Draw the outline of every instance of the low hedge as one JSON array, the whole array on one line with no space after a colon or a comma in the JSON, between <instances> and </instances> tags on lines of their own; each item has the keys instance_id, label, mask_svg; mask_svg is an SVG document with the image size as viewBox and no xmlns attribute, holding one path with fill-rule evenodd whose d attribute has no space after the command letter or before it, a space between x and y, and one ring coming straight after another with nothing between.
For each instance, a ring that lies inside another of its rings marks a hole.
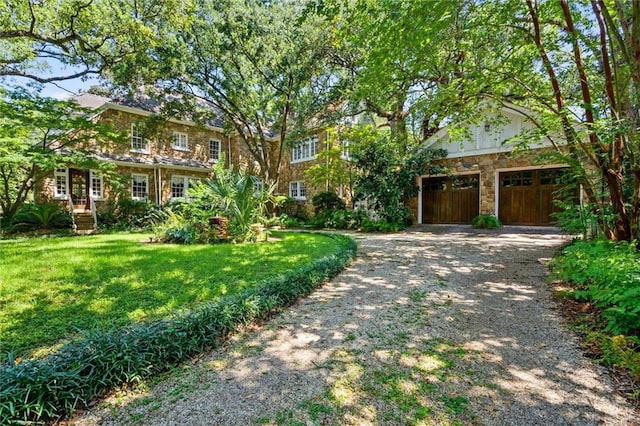
<instances>
[{"instance_id":1,"label":"low hedge","mask_svg":"<svg viewBox=\"0 0 640 426\"><path fill-rule=\"evenodd\" d=\"M87 405L89 401L116 387L143 380L183 361L193 355L215 346L241 327L265 318L311 292L327 279L335 275L347 265L355 254L357 244L350 238L338 235L330 235L339 242L339 249L332 255L318 259L306 266L260 284L253 288L218 301L204 304L192 310L177 314L172 318L148 324L131 326L120 330L86 332L82 339L66 345L54 354L42 359L0 364L0 424L21 424L44 421L69 415L76 409Z\"/></svg>"}]
</instances>

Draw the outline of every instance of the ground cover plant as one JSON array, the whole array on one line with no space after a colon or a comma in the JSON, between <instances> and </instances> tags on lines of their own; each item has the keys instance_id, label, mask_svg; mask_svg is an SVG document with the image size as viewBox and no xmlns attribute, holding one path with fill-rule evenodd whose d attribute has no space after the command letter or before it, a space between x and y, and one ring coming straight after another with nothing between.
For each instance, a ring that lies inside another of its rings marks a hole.
<instances>
[{"instance_id":1,"label":"ground cover plant","mask_svg":"<svg viewBox=\"0 0 640 426\"><path fill-rule=\"evenodd\" d=\"M585 336L585 342L603 364L629 370L633 376L636 383L640 382L640 254L633 243L615 243L608 240L600 239L588 241L578 241L564 249L562 254L553 261L554 276L572 287L561 295L587 304L581 310L589 313L575 316L574 323ZM640 398L637 389L634 398Z\"/></svg>"},{"instance_id":2,"label":"ground cover plant","mask_svg":"<svg viewBox=\"0 0 640 426\"><path fill-rule=\"evenodd\" d=\"M310 239L292 238L301 243L312 244L314 238L326 239L334 243L322 256L298 265L277 276L272 276L232 294L215 300L199 304L191 309L180 311L170 317L157 321L140 323L113 330L98 330L86 333L81 338L64 345L55 352L42 358L19 361L9 358L8 363L0 363L0 424L29 423L58 419L73 412L76 408L86 406L90 400L122 384L139 382L168 369L195 354L217 345L239 328L269 316L281 307L289 305L300 297L308 294L328 278L339 272L355 254L355 241L339 235L330 236L314 235Z\"/></svg>"},{"instance_id":3,"label":"ground cover plant","mask_svg":"<svg viewBox=\"0 0 640 426\"><path fill-rule=\"evenodd\" d=\"M150 239L146 234L117 234L80 237L24 239L0 241L0 276L2 280L0 291L0 351L5 359L7 351L13 351L16 356L23 356L32 351L47 350L60 339L73 335L80 329L103 327L122 326L140 321L163 318L178 309L183 309L246 289L265 279L306 264L334 249L335 243L324 236L309 234L288 234L279 235L280 239L265 244L243 245L181 245L141 243Z\"/></svg>"}]
</instances>

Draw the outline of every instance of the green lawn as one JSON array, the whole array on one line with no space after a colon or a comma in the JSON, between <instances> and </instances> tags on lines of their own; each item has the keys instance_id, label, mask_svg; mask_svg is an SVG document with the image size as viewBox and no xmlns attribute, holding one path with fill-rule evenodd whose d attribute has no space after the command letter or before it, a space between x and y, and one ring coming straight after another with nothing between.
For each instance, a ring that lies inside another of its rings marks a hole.
<instances>
[{"instance_id":1,"label":"green lawn","mask_svg":"<svg viewBox=\"0 0 640 426\"><path fill-rule=\"evenodd\" d=\"M266 278L307 263L334 250L337 243L323 235L283 233L273 242L260 244L224 245L178 245L142 243L150 237L142 234L119 234L79 237L43 238L0 241L0 352L14 351L16 355L45 352L62 339L73 337L78 331L98 327L121 326L135 322L163 318L176 311L247 288Z\"/></svg>"}]
</instances>

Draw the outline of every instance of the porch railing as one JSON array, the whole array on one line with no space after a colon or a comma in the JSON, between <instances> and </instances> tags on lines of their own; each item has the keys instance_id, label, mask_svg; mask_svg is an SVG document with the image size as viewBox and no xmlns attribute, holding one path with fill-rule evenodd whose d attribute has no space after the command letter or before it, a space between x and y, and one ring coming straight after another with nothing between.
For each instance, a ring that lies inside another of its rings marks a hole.
<instances>
[{"instance_id":1,"label":"porch railing","mask_svg":"<svg viewBox=\"0 0 640 426\"><path fill-rule=\"evenodd\" d=\"M96 230L97 228L97 210L93 195L89 197L90 203L91 212L93 219L93 229Z\"/></svg>"},{"instance_id":2,"label":"porch railing","mask_svg":"<svg viewBox=\"0 0 640 426\"><path fill-rule=\"evenodd\" d=\"M68 203L70 215L71 215L72 229L75 231L77 229L77 225L75 221L74 206L74 204L72 198L73 197L67 196Z\"/></svg>"}]
</instances>

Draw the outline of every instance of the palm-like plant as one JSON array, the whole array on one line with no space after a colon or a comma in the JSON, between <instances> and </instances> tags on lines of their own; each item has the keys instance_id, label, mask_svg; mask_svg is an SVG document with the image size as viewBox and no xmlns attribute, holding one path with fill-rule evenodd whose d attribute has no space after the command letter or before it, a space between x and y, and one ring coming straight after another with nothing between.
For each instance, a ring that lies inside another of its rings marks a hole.
<instances>
[{"instance_id":1,"label":"palm-like plant","mask_svg":"<svg viewBox=\"0 0 640 426\"><path fill-rule=\"evenodd\" d=\"M57 228L71 227L71 216L66 212L57 204L34 204L28 203L23 205L12 219L12 224L15 229L20 230L45 229L45 230Z\"/></svg>"},{"instance_id":2,"label":"palm-like plant","mask_svg":"<svg viewBox=\"0 0 640 426\"><path fill-rule=\"evenodd\" d=\"M244 241L253 239L252 224L262 224L266 221L267 208L270 203L276 205L280 199L274 195L275 185L256 190L256 178L244 171L235 171L230 167L219 165L216 169L215 179L204 182L196 189L192 195L196 199L196 203L209 204L213 206L213 213L227 217L229 221L229 232L235 240Z\"/></svg>"}]
</instances>

